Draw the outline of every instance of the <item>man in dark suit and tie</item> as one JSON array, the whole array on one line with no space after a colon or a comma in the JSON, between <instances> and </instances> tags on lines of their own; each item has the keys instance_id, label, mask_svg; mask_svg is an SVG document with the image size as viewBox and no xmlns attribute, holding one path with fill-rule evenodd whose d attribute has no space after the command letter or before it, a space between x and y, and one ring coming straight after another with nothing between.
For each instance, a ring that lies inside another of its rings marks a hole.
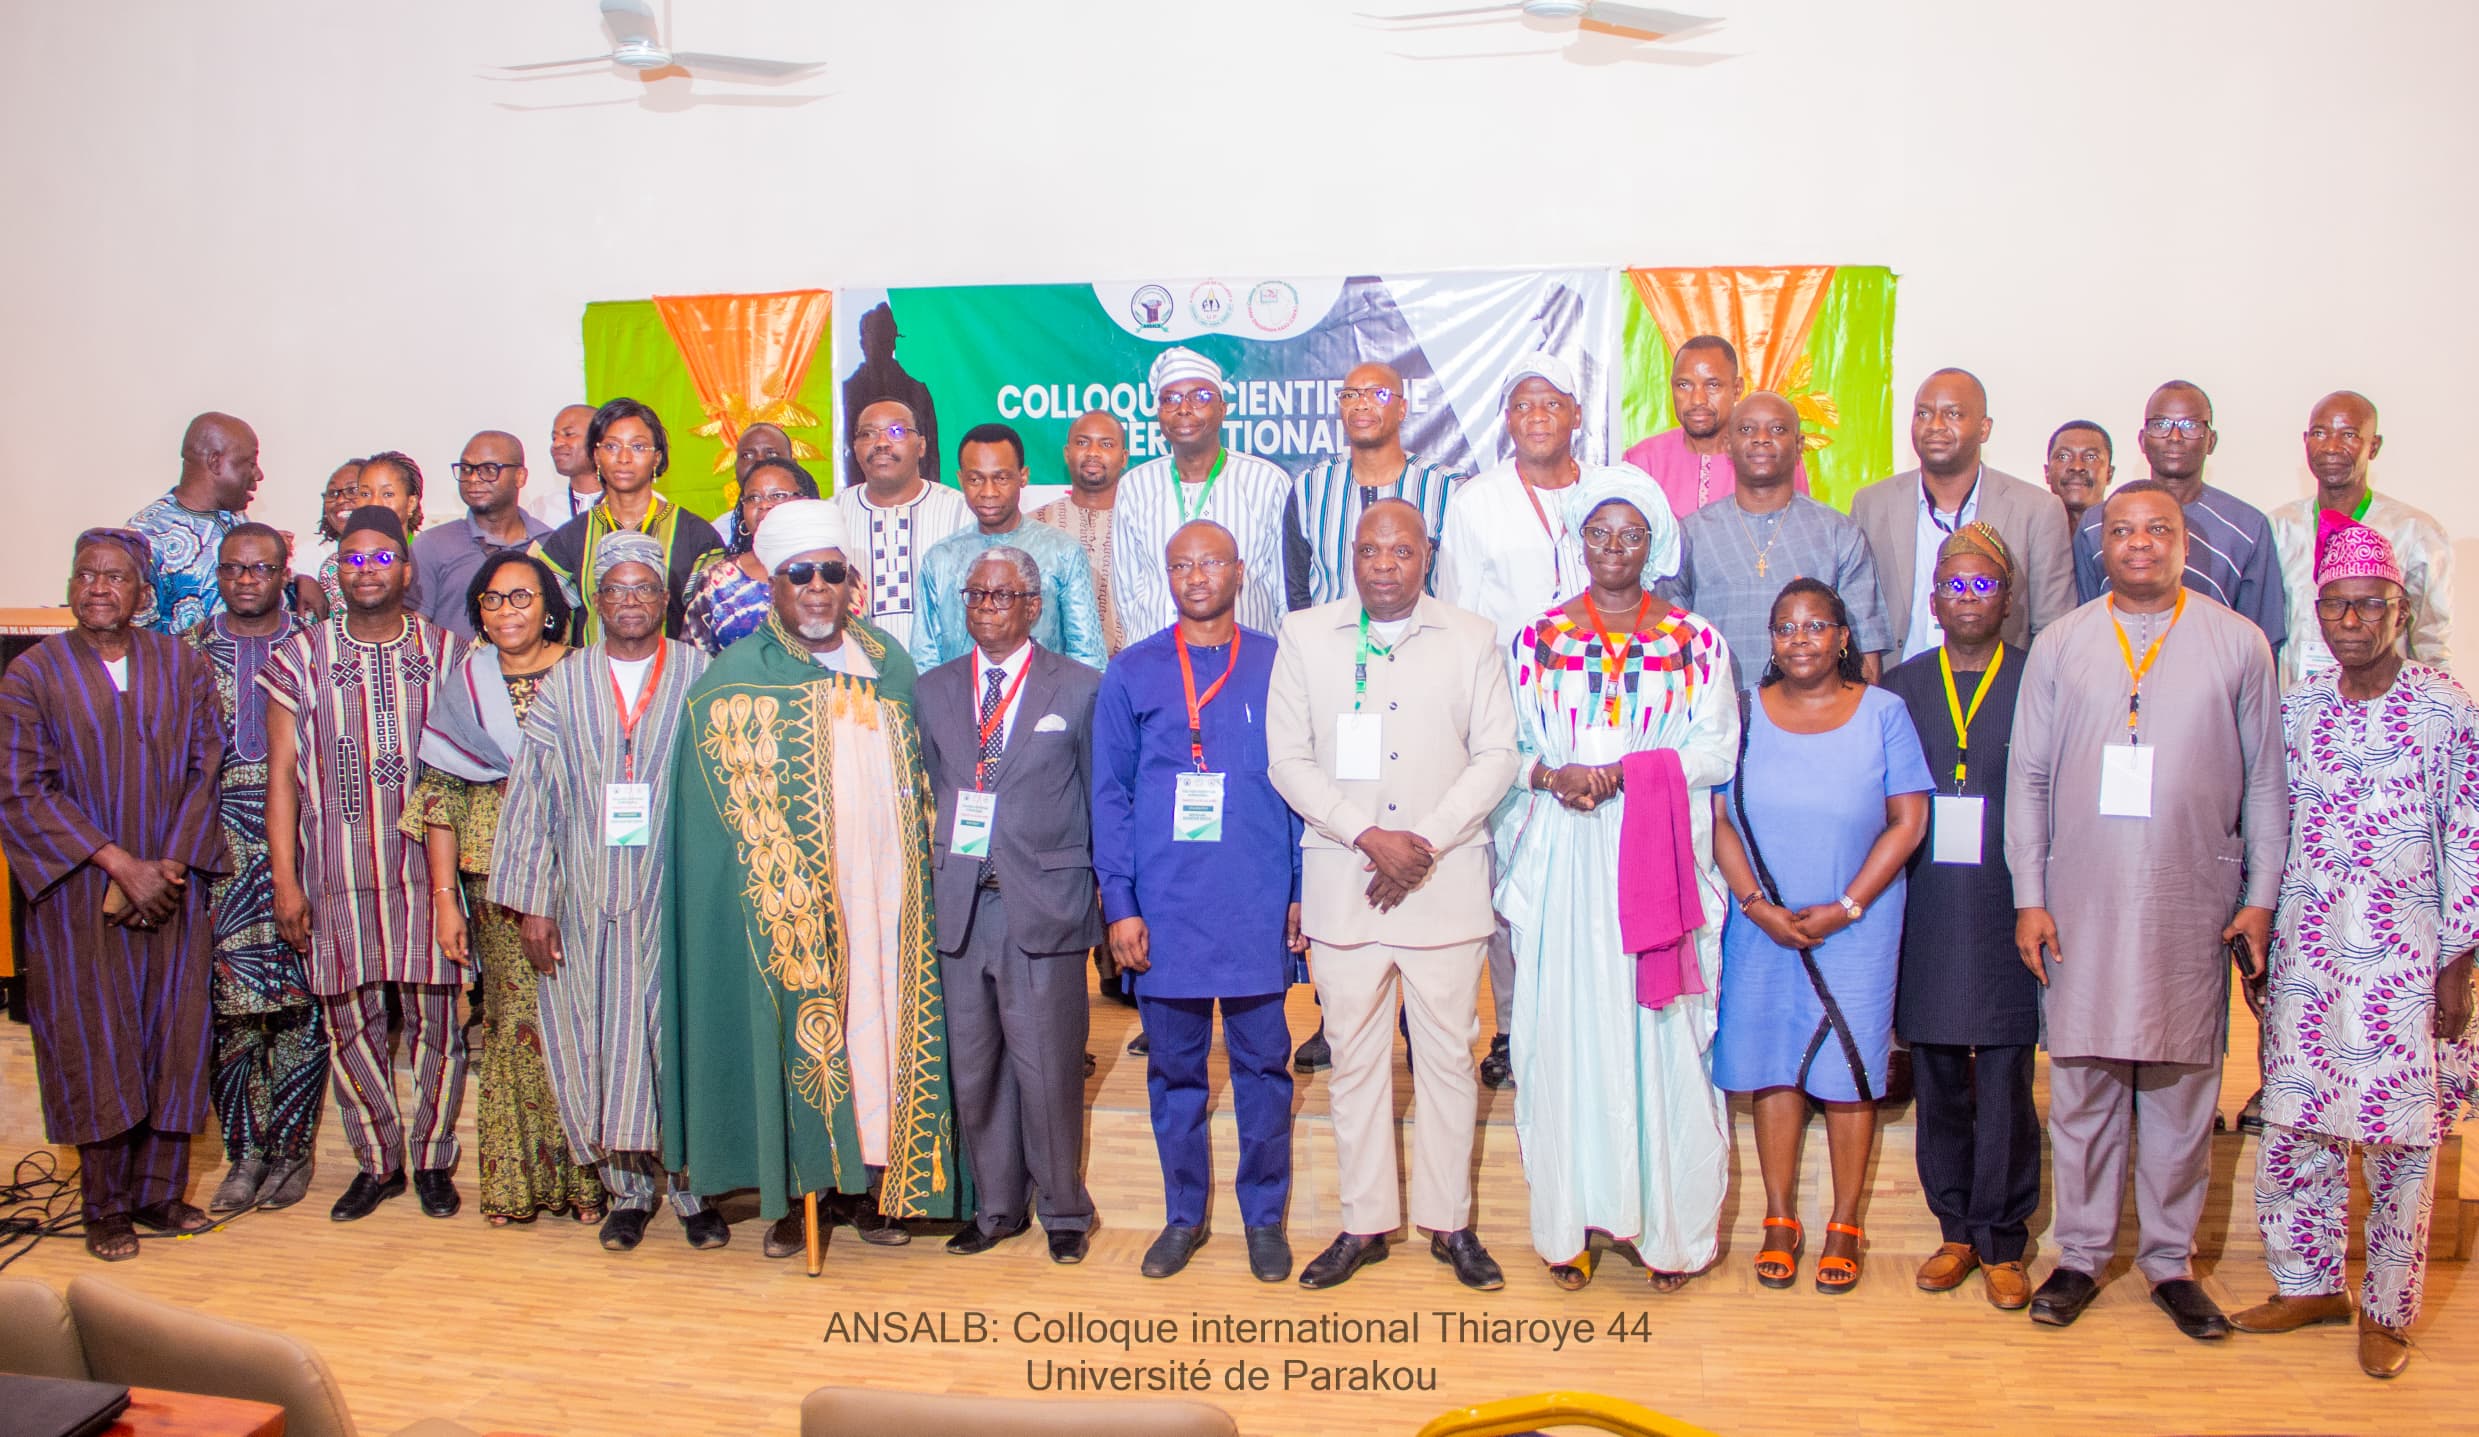
<instances>
[{"instance_id":1,"label":"man in dark suit and tie","mask_svg":"<svg viewBox=\"0 0 2479 1437\"><path fill-rule=\"evenodd\" d=\"M984 553L967 572L963 591L972 651L921 676L914 706L940 817L934 840L934 899L955 1100L978 1193L975 1221L948 1241L951 1253L980 1253L1029 1227L1028 1184L1040 1189L1039 1209L1053 1261L1074 1264L1085 1257L1094 1208L1082 1179L1083 1055L1088 1034L1084 957L1104 937L1091 861L1089 740L1100 674L1028 641L1041 609L1041 574L1033 557L1011 546Z\"/></svg>"}]
</instances>

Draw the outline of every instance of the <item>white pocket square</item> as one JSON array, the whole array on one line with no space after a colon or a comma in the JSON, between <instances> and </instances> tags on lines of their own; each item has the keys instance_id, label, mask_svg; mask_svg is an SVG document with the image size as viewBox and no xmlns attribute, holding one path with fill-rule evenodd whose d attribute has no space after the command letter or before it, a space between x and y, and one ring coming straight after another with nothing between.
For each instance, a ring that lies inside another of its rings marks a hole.
<instances>
[{"instance_id":1,"label":"white pocket square","mask_svg":"<svg viewBox=\"0 0 2479 1437\"><path fill-rule=\"evenodd\" d=\"M1067 727L1064 719L1060 714L1052 713L1043 716L1034 727L1034 733L1066 732Z\"/></svg>"}]
</instances>

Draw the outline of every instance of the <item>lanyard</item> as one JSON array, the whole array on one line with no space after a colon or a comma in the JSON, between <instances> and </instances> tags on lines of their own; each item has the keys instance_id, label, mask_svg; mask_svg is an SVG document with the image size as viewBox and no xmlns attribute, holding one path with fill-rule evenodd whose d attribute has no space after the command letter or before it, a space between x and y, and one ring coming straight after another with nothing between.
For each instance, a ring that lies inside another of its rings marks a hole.
<instances>
[{"instance_id":1,"label":"lanyard","mask_svg":"<svg viewBox=\"0 0 2479 1437\"><path fill-rule=\"evenodd\" d=\"M1369 637L1370 623L1365 607L1359 621L1359 632L1355 673L1354 713L1360 711L1365 696L1368 661L1372 654L1382 657L1390 657L1395 644L1375 645Z\"/></svg>"},{"instance_id":2,"label":"lanyard","mask_svg":"<svg viewBox=\"0 0 2479 1437\"><path fill-rule=\"evenodd\" d=\"M2363 522L2365 516L2372 504L2373 492L2371 487L2354 508L2350 516L2353 521Z\"/></svg>"},{"instance_id":3,"label":"lanyard","mask_svg":"<svg viewBox=\"0 0 2479 1437\"><path fill-rule=\"evenodd\" d=\"M1606 712L1610 727L1618 727L1621 720L1622 692L1621 675L1636 634L1642 630L1654 597L1648 590L1643 595L1633 624L1623 640L1615 638L1600 626L1600 612L1587 594L1585 603L1594 620L1594 626L1603 646L1603 663L1607 677L1606 696Z\"/></svg>"},{"instance_id":4,"label":"lanyard","mask_svg":"<svg viewBox=\"0 0 2479 1437\"><path fill-rule=\"evenodd\" d=\"M1201 735L1201 711L1214 700L1236 669L1241 640L1240 629L1234 624L1231 652L1225 671L1200 696L1196 687L1189 647L1183 633L1174 624L1174 633L1184 687L1193 761L1199 773L1207 772Z\"/></svg>"},{"instance_id":5,"label":"lanyard","mask_svg":"<svg viewBox=\"0 0 2479 1437\"><path fill-rule=\"evenodd\" d=\"M1229 452L1228 447L1218 449L1214 463L1199 492L1194 510L1190 509L1186 495L1186 484L1178 478L1176 466L1173 471L1175 495L1183 526L1202 514L1210 501L1210 496L1226 464Z\"/></svg>"},{"instance_id":6,"label":"lanyard","mask_svg":"<svg viewBox=\"0 0 2479 1437\"><path fill-rule=\"evenodd\" d=\"M992 735L1000 730L1007 714L1032 666L1028 653L1027 661L1004 691L997 705L988 716L980 721L978 728L979 750L986 754ZM976 761L976 791L986 788L991 759L984 757Z\"/></svg>"},{"instance_id":7,"label":"lanyard","mask_svg":"<svg viewBox=\"0 0 2479 1437\"><path fill-rule=\"evenodd\" d=\"M2004 644L2000 641L1988 666L1979 681L1967 710L1962 705L1956 684L1949 651L1942 645L1939 649L1939 663L1948 709L1953 722L1958 744L1957 762L1954 771L1957 793L1961 793L1967 774L1970 726L1990 689L2005 656Z\"/></svg>"},{"instance_id":8,"label":"lanyard","mask_svg":"<svg viewBox=\"0 0 2479 1437\"><path fill-rule=\"evenodd\" d=\"M2117 618L2114 596L2110 596L2110 613L2123 660L2131 678L2127 723L2131 741L2137 729L2141 682L2158 655L2169 633L2182 616L2188 592L2181 585L2169 624L2152 641L2138 665L2123 624Z\"/></svg>"},{"instance_id":9,"label":"lanyard","mask_svg":"<svg viewBox=\"0 0 2479 1437\"><path fill-rule=\"evenodd\" d=\"M1550 541L1553 564L1553 592L1564 592L1561 539L1565 536L1562 528L1553 526L1537 494L1535 485L1518 470L1516 476L1543 531Z\"/></svg>"},{"instance_id":10,"label":"lanyard","mask_svg":"<svg viewBox=\"0 0 2479 1437\"><path fill-rule=\"evenodd\" d=\"M634 731L646 714L661 680L667 660L668 642L662 642L657 645L653 663L633 706L621 694L617 673L612 671L609 676L623 734L623 764L624 782L634 782Z\"/></svg>"},{"instance_id":11,"label":"lanyard","mask_svg":"<svg viewBox=\"0 0 2479 1437\"><path fill-rule=\"evenodd\" d=\"M1955 533L1963 521L1964 515L1971 510L1979 484L1985 471L1983 467L1975 473L1973 484L1955 511L1955 523L1949 526L1938 514L1933 496L1929 492L1924 474L1921 487L1922 498L1933 526L1941 532L1949 536Z\"/></svg>"}]
</instances>

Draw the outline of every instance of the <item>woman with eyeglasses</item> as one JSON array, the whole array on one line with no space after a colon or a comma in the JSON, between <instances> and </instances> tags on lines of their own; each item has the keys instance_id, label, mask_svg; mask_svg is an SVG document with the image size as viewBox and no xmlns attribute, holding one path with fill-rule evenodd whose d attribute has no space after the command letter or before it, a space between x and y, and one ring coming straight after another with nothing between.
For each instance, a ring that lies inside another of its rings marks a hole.
<instances>
[{"instance_id":1,"label":"woman with eyeglasses","mask_svg":"<svg viewBox=\"0 0 2479 1437\"><path fill-rule=\"evenodd\" d=\"M349 461L332 474L323 504L322 533L327 518L341 524L343 516L365 504L390 509L402 523L408 542L422 529L423 476L417 463L401 451L383 451L365 460ZM331 609L342 607L338 556L331 550L319 564L317 581ZM422 611L419 569L410 571L404 598L407 611Z\"/></svg>"},{"instance_id":2,"label":"woman with eyeglasses","mask_svg":"<svg viewBox=\"0 0 2479 1437\"><path fill-rule=\"evenodd\" d=\"M1656 1291L1673 1292L1714 1260L1729 1162L1729 1118L1708 1071L1727 892L1713 863L1712 793L1736 763L1734 684L1726 642L1712 625L1653 594L1646 582L1676 572L1681 533L1659 486L1630 467L1590 469L1567 497L1565 522L1581 536L1588 587L1523 628L1512 650L1525 791L1499 821L1505 858L1495 898L1511 930L1516 976L1510 1035L1517 1125L1528 1184L1533 1244L1555 1283L1572 1291L1592 1280L1595 1231L1642 1262Z\"/></svg>"},{"instance_id":3,"label":"woman with eyeglasses","mask_svg":"<svg viewBox=\"0 0 2479 1437\"><path fill-rule=\"evenodd\" d=\"M757 460L741 482L734 539L727 552L711 560L688 585L683 598L682 638L711 656L758 628L772 610L771 583L753 548L758 530L777 506L796 499L819 499L816 480L800 465L786 457Z\"/></svg>"},{"instance_id":4,"label":"woman with eyeglasses","mask_svg":"<svg viewBox=\"0 0 2479 1437\"><path fill-rule=\"evenodd\" d=\"M441 669L419 748L424 770L401 820L402 831L425 844L431 881L434 935L442 954L461 964L478 964L483 1003L476 1120L482 1212L493 1227L528 1221L545 1212L567 1212L580 1222L600 1222L605 1194L591 1166L577 1163L568 1148L543 1052L534 971L522 951L520 915L489 901L486 895L507 772L519 748L519 725L550 670L564 657L572 610L549 566L533 555L505 550L478 570L467 591L468 618L484 640Z\"/></svg>"},{"instance_id":5,"label":"woman with eyeglasses","mask_svg":"<svg viewBox=\"0 0 2479 1437\"><path fill-rule=\"evenodd\" d=\"M638 400L622 397L601 405L588 425L585 441L603 486L600 502L534 544L530 551L546 560L572 597L587 592L599 541L615 532L634 531L654 537L662 546L668 593L665 636L682 637L684 617L682 595L690 579L723 553L722 539L705 519L654 493L653 485L669 468L668 436L658 413ZM577 610L575 642L592 643L601 637L598 616L589 604Z\"/></svg>"},{"instance_id":6,"label":"woman with eyeglasses","mask_svg":"<svg viewBox=\"0 0 2479 1437\"><path fill-rule=\"evenodd\" d=\"M1933 779L1903 701L1865 683L1848 609L1830 585L1802 577L1785 586L1769 611L1771 654L1758 689L1742 698L1739 773L1721 794L1714 852L1733 899L1723 937L1719 1024L1712 1055L1713 1080L1725 1090L1751 1094L1766 1211L1755 1276L1768 1288L1793 1286L1806 1239L1795 1201L1808 1102L1824 1106L1834 1194L1814 1284L1827 1295L1848 1292L1860 1278L1860 1212L1892 1033L1893 1002L1906 895L1904 867L1926 830Z\"/></svg>"}]
</instances>

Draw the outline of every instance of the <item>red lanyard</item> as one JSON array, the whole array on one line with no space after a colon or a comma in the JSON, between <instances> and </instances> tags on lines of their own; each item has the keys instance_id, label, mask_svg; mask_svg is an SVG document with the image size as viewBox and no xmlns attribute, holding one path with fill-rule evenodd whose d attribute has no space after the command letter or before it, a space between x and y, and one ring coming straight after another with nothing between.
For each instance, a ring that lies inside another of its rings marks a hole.
<instances>
[{"instance_id":1,"label":"red lanyard","mask_svg":"<svg viewBox=\"0 0 2479 1437\"><path fill-rule=\"evenodd\" d=\"M633 707L621 693L616 671L611 672L609 676L623 732L623 757L624 781L635 782L633 745L634 731L646 714L662 677L667 660L668 642L658 642L653 662Z\"/></svg>"},{"instance_id":2,"label":"red lanyard","mask_svg":"<svg viewBox=\"0 0 2479 1437\"><path fill-rule=\"evenodd\" d=\"M1610 725L1615 728L1621 722L1622 686L1621 677L1625 660L1632 647L1636 633L1642 631L1653 597L1649 590L1642 597L1637 615L1633 625L1623 641L1616 639L1600 626L1600 612L1588 594L1585 599L1587 610L1593 617L1595 630L1603 644L1603 661L1607 678L1607 714Z\"/></svg>"},{"instance_id":3,"label":"red lanyard","mask_svg":"<svg viewBox=\"0 0 2479 1437\"><path fill-rule=\"evenodd\" d=\"M991 736L1000 730L1008 712L1031 667L1029 652L1025 663L1005 690L998 704L989 715L980 722L978 729L979 748L986 754ZM976 791L986 788L990 761L987 757L976 760Z\"/></svg>"},{"instance_id":4,"label":"red lanyard","mask_svg":"<svg viewBox=\"0 0 2479 1437\"><path fill-rule=\"evenodd\" d=\"M1200 696L1196 688L1189 648L1182 632L1174 625L1174 634L1184 686L1193 760L1199 773L1207 771L1201 737L1201 711L1214 700L1235 671L1240 650L1241 631L1234 625L1229 661L1224 672Z\"/></svg>"}]
</instances>

